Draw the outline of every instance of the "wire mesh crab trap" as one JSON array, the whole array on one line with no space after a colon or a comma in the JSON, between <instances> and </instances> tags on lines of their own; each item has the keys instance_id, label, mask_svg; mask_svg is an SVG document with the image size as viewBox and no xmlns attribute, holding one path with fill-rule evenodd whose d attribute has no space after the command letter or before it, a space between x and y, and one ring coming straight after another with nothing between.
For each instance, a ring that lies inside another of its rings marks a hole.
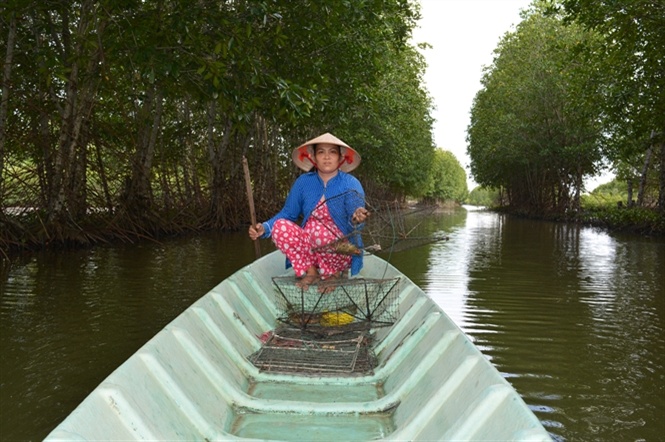
<instances>
[{"instance_id":1,"label":"wire mesh crab trap","mask_svg":"<svg viewBox=\"0 0 665 442\"><path fill-rule=\"evenodd\" d=\"M347 329L365 329L375 326L385 326L394 323L399 312L397 300L399 278L376 279L362 278L350 278L321 281L304 289L297 285L296 277L290 276L273 277L276 304L281 314L279 321L303 329L314 326L329 327L339 327L343 326Z\"/></svg>"},{"instance_id":2,"label":"wire mesh crab trap","mask_svg":"<svg viewBox=\"0 0 665 442\"><path fill-rule=\"evenodd\" d=\"M375 357L370 345L370 339L366 332L349 330L337 332L308 330L304 330L283 326L272 332L267 333L263 338L265 341L261 349L250 356L249 360L262 371L316 375L361 374L367 374L372 372L375 365Z\"/></svg>"}]
</instances>

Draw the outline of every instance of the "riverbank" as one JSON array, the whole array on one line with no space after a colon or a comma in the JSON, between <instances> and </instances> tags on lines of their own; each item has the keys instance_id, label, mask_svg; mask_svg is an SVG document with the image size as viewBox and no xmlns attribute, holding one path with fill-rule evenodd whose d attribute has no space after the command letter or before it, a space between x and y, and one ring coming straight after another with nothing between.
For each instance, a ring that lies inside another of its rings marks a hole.
<instances>
[{"instance_id":1,"label":"riverbank","mask_svg":"<svg viewBox=\"0 0 665 442\"><path fill-rule=\"evenodd\" d=\"M0 261L27 252L32 252L41 250L74 249L84 248L100 244L121 243L133 244L142 241L158 242L164 239L195 233L201 233L214 230L223 230L232 231L238 229L216 229L202 217L179 215L154 214L138 219L120 217L116 214L105 212L92 213L77 221L69 220L59 223L46 224L38 212L25 212L20 215L10 215L0 212Z\"/></svg>"},{"instance_id":2,"label":"riverbank","mask_svg":"<svg viewBox=\"0 0 665 442\"><path fill-rule=\"evenodd\" d=\"M97 244L120 243L133 243L147 240L158 242L165 239L195 233L201 233L218 229L206 223L194 224L189 220L171 218L166 221L164 217L156 218L149 223L137 224L120 223L114 218L109 218L102 213L91 214L84 222L68 224L58 231L47 231L38 216L14 216L0 213L0 259L4 260L25 252L50 249L71 249L89 247ZM650 236L665 237L665 213L656 209L601 206L591 206L574 213L545 215L531 213L508 207L497 207L490 210L529 219L570 223L601 228L611 232L619 232ZM451 204L436 204L437 211L449 211L458 206ZM240 219L235 228L222 229L229 232L238 231L243 225Z\"/></svg>"},{"instance_id":3,"label":"riverbank","mask_svg":"<svg viewBox=\"0 0 665 442\"><path fill-rule=\"evenodd\" d=\"M634 207L630 208L623 206L619 207L601 206L593 206L589 207L583 207L580 211L563 214L537 214L516 210L510 207L500 207L491 209L498 212L530 219L570 223L601 228L610 232L617 232L660 237L665 236L665 212L654 209Z\"/></svg>"}]
</instances>

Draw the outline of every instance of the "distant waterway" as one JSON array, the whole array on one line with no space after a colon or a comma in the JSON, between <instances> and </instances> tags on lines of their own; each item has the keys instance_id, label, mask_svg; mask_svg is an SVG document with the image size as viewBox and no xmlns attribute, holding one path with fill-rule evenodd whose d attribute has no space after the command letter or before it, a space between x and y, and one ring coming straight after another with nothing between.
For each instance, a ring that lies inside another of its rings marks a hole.
<instances>
[{"instance_id":1,"label":"distant waterway","mask_svg":"<svg viewBox=\"0 0 665 442\"><path fill-rule=\"evenodd\" d=\"M490 212L465 209L431 215L423 221L430 233L447 235L448 240L383 256L423 288L467 334L527 402L556 441L658 441L665 433L665 240L612 234L591 228L519 219ZM0 295L0 440L41 440L84 399L86 395L128 357L183 310L226 277L254 259L254 248L244 233L230 234L209 234L166 241L96 247L88 250L37 253L3 268ZM273 250L269 241L262 241L263 250Z\"/></svg>"}]
</instances>

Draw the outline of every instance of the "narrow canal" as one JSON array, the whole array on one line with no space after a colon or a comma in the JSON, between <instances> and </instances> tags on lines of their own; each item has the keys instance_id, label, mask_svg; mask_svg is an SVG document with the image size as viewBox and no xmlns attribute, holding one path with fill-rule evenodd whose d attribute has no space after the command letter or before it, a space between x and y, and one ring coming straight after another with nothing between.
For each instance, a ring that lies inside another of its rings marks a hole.
<instances>
[{"instance_id":1,"label":"narrow canal","mask_svg":"<svg viewBox=\"0 0 665 442\"><path fill-rule=\"evenodd\" d=\"M524 220L471 209L433 215L424 220L430 232L447 234L450 240L400 252L384 257L425 290L468 335L524 398L556 441L603 441L612 440L657 441L665 432L665 240L609 234L595 229ZM0 287L0 440L41 440L106 376L184 309L232 272L253 260L254 249L244 234L210 234L162 242L99 247L81 251L39 253L3 269Z\"/></svg>"}]
</instances>

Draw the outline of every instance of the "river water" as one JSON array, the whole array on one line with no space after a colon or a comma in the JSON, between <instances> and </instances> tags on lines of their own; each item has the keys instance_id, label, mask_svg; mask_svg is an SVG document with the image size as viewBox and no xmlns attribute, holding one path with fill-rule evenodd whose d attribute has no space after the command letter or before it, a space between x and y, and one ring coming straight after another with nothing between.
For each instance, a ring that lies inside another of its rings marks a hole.
<instances>
[{"instance_id":1,"label":"river water","mask_svg":"<svg viewBox=\"0 0 665 442\"><path fill-rule=\"evenodd\" d=\"M665 240L616 235L590 228L526 220L468 208L429 216L422 223L430 232L448 235L448 240L383 256L425 290L467 334L523 397L556 441L663 441L665 424ZM207 234L174 240L98 247L88 250L34 254L1 269L0 292L0 440L41 440L105 377L178 314L228 275L253 260L254 248L244 234ZM262 248L271 249L270 241L263 241Z\"/></svg>"}]
</instances>

